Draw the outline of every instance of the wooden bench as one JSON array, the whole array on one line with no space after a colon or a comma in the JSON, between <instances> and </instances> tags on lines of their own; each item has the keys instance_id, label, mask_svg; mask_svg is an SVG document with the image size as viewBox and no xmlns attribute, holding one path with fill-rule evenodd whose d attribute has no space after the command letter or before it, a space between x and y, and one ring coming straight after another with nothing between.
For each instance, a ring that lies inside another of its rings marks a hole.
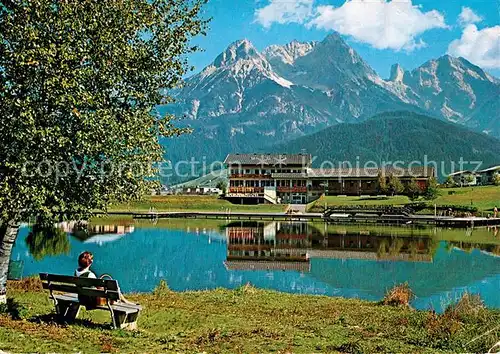
<instances>
[{"instance_id":1,"label":"wooden bench","mask_svg":"<svg viewBox=\"0 0 500 354\"><path fill-rule=\"evenodd\" d=\"M139 305L128 304L119 301L120 295L117 280L82 278L79 277L40 273L40 278L42 282L43 288L50 291L50 296L54 302L57 314L66 320L74 320L78 315L81 306L83 305L80 300L84 297L88 299L90 297L94 298L98 297L106 299L106 305L86 306L88 310L100 309L110 311L113 324L113 328L117 328L133 330L137 328L137 318L139 313L143 308Z\"/></svg>"}]
</instances>

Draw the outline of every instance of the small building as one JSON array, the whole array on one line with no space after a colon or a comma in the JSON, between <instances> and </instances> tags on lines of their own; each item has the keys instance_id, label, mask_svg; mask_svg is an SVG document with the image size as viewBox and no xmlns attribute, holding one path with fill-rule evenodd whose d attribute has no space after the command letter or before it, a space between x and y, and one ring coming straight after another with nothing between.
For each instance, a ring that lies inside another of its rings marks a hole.
<instances>
[{"instance_id":1,"label":"small building","mask_svg":"<svg viewBox=\"0 0 500 354\"><path fill-rule=\"evenodd\" d=\"M494 177L496 174L500 174L500 165L496 165L498 166L493 166L478 172L479 178L479 183L477 184L484 185L489 185L494 184Z\"/></svg>"},{"instance_id":2,"label":"small building","mask_svg":"<svg viewBox=\"0 0 500 354\"><path fill-rule=\"evenodd\" d=\"M474 186L478 184L478 180L480 179L480 174L472 171L466 170L462 171L460 171L452 173L449 175L453 180L455 184L456 185L461 187L470 186Z\"/></svg>"},{"instance_id":3,"label":"small building","mask_svg":"<svg viewBox=\"0 0 500 354\"><path fill-rule=\"evenodd\" d=\"M388 179L393 175L398 177L405 186L414 178L423 191L427 186L429 179L435 176L435 169L428 167L396 168L392 167L378 168L350 168L328 169L311 169L312 156L308 154L231 154L226 157L225 162L229 170L229 186L226 198L233 202L240 204L258 204L265 203L280 204L284 203L303 204L313 201L324 194L331 195L378 195L378 180L380 175L384 175Z\"/></svg>"},{"instance_id":4,"label":"small building","mask_svg":"<svg viewBox=\"0 0 500 354\"><path fill-rule=\"evenodd\" d=\"M203 194L210 195L208 194L217 195L222 194L222 190L216 187L202 187L202 190Z\"/></svg>"}]
</instances>

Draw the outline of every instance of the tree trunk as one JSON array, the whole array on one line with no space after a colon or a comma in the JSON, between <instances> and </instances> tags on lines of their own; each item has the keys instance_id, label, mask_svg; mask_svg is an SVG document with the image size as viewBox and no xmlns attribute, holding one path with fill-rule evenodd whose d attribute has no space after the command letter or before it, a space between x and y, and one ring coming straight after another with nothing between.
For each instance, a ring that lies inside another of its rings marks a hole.
<instances>
[{"instance_id":1,"label":"tree trunk","mask_svg":"<svg viewBox=\"0 0 500 354\"><path fill-rule=\"evenodd\" d=\"M9 263L12 249L16 238L18 234L19 226L19 222L12 220L0 226L0 303L6 303L7 281L9 267Z\"/></svg>"}]
</instances>

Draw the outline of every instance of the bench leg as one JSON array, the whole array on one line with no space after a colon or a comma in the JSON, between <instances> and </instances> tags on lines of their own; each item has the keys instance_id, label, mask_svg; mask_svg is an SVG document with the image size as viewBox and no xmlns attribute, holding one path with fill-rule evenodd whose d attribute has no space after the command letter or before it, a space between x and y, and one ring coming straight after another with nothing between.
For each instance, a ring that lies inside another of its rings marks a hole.
<instances>
[{"instance_id":1,"label":"bench leg","mask_svg":"<svg viewBox=\"0 0 500 354\"><path fill-rule=\"evenodd\" d=\"M127 315L127 313L114 311L114 318L116 325L117 328L129 330L136 330L137 328L137 319L139 312L131 313Z\"/></svg>"},{"instance_id":2,"label":"bench leg","mask_svg":"<svg viewBox=\"0 0 500 354\"><path fill-rule=\"evenodd\" d=\"M66 320L73 321L76 319L79 313L80 308L80 304L74 302L58 301L56 305L56 313L60 316Z\"/></svg>"}]
</instances>

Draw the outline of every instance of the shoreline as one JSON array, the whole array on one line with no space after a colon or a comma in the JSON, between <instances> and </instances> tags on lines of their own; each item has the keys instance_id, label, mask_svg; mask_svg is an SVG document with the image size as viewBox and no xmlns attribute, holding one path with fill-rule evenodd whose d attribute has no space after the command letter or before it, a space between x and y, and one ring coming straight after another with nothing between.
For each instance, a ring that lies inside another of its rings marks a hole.
<instances>
[{"instance_id":1,"label":"shoreline","mask_svg":"<svg viewBox=\"0 0 500 354\"><path fill-rule=\"evenodd\" d=\"M372 215L360 213L355 215L347 214L333 214L327 217L322 213L294 213L248 212L190 211L178 211L160 212L152 211L148 212L134 211L111 211L109 212L95 212L94 215L98 217L115 216L131 216L134 220L141 219L153 220L164 219L210 219L233 220L266 221L282 221L315 222L335 223L339 224L346 223L373 224L392 225L396 226L405 225L432 225L436 226L460 228L500 226L500 218L470 217L449 217L425 215Z\"/></svg>"}]
</instances>

